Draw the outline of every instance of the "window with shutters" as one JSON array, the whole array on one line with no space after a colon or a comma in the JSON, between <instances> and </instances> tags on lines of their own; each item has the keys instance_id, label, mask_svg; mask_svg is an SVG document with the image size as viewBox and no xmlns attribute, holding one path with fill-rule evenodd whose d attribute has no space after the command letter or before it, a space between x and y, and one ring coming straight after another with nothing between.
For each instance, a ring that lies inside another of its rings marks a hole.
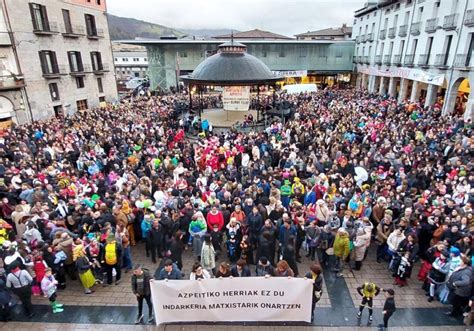
<instances>
[{"instance_id":1,"label":"window with shutters","mask_svg":"<svg viewBox=\"0 0 474 331\"><path fill-rule=\"evenodd\" d=\"M54 51L46 50L39 52L40 61L41 63L41 67L43 75L47 75L58 74L60 73L59 68L57 61L56 54Z\"/></svg>"},{"instance_id":2,"label":"window with shutters","mask_svg":"<svg viewBox=\"0 0 474 331\"><path fill-rule=\"evenodd\" d=\"M60 99L58 87L57 83L50 83L49 85L50 93L52 101L59 101Z\"/></svg>"},{"instance_id":3,"label":"window with shutters","mask_svg":"<svg viewBox=\"0 0 474 331\"><path fill-rule=\"evenodd\" d=\"M77 51L69 51L68 54L68 58L70 67L70 71L73 73L79 72L83 72L84 70L81 55L81 53Z\"/></svg>"},{"instance_id":4,"label":"window with shutters","mask_svg":"<svg viewBox=\"0 0 474 331\"><path fill-rule=\"evenodd\" d=\"M96 26L95 17L94 16L89 14L85 14L85 19L87 35L89 37L97 37L98 35Z\"/></svg>"},{"instance_id":5,"label":"window with shutters","mask_svg":"<svg viewBox=\"0 0 474 331\"><path fill-rule=\"evenodd\" d=\"M91 57L91 60L93 71L101 71L103 70L103 66L102 62L101 53L96 51L90 53Z\"/></svg>"},{"instance_id":6,"label":"window with shutters","mask_svg":"<svg viewBox=\"0 0 474 331\"><path fill-rule=\"evenodd\" d=\"M102 78L98 77L100 78L97 78L97 81L99 93L103 93L104 91L103 87Z\"/></svg>"},{"instance_id":7,"label":"window with shutters","mask_svg":"<svg viewBox=\"0 0 474 331\"><path fill-rule=\"evenodd\" d=\"M47 14L46 7L43 5L38 4L34 3L30 3L29 5L33 24L34 31L50 31L50 28Z\"/></svg>"}]
</instances>

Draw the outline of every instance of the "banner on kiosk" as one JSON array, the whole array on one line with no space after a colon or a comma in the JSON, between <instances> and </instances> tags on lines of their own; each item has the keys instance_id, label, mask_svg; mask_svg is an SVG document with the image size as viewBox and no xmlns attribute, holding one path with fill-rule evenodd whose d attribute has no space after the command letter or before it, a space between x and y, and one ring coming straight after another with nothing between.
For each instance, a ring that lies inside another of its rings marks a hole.
<instances>
[{"instance_id":1,"label":"banner on kiosk","mask_svg":"<svg viewBox=\"0 0 474 331\"><path fill-rule=\"evenodd\" d=\"M217 322L242 321L299 321L310 322L311 310L312 280L297 278L272 278L244 277L246 278L189 280L151 281L151 291L154 311L157 324L180 322L212 321Z\"/></svg>"},{"instance_id":2,"label":"banner on kiosk","mask_svg":"<svg viewBox=\"0 0 474 331\"><path fill-rule=\"evenodd\" d=\"M250 86L225 86L224 89L222 98L224 110L235 111L248 111L250 103Z\"/></svg>"}]
</instances>

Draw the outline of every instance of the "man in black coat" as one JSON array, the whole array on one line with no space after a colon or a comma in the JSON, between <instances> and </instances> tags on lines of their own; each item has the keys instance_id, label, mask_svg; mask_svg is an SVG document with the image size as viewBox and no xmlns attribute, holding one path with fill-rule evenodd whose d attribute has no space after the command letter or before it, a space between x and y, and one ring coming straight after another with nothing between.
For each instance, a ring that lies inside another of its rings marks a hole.
<instances>
[{"instance_id":1,"label":"man in black coat","mask_svg":"<svg viewBox=\"0 0 474 331\"><path fill-rule=\"evenodd\" d=\"M156 259L157 253L159 258L163 258L163 249L164 235L162 227L158 220L154 220L153 223L152 227L149 232L148 237L149 242L151 251L152 262L155 263L158 261Z\"/></svg>"},{"instance_id":2,"label":"man in black coat","mask_svg":"<svg viewBox=\"0 0 474 331\"><path fill-rule=\"evenodd\" d=\"M148 323L150 323L154 320L152 303L151 298L150 280L151 278L148 269L142 268L140 264L137 264L134 268L133 274L131 280L132 291L135 295L137 299L138 303L138 313L137 318L134 324L139 324L143 322L144 317L142 313L143 309L143 300L146 300L147 305L149 313Z\"/></svg>"}]
</instances>

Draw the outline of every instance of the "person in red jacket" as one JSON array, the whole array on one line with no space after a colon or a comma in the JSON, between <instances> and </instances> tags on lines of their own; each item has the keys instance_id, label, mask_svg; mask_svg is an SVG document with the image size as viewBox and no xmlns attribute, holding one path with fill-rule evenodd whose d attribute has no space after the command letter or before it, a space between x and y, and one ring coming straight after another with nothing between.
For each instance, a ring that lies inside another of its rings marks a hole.
<instances>
[{"instance_id":1,"label":"person in red jacket","mask_svg":"<svg viewBox=\"0 0 474 331\"><path fill-rule=\"evenodd\" d=\"M213 229L215 224L218 228L219 233L220 231L221 233L223 226L224 228L224 218L222 212L218 210L216 206L214 205L211 210L207 215L207 223L208 229Z\"/></svg>"}]
</instances>

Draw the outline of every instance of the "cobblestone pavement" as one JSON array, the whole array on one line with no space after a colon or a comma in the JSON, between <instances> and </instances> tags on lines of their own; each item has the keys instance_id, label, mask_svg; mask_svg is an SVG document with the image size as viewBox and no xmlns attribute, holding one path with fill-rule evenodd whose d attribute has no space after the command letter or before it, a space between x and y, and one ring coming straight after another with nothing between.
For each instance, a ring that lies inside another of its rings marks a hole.
<instances>
[{"instance_id":1,"label":"cobblestone pavement","mask_svg":"<svg viewBox=\"0 0 474 331\"><path fill-rule=\"evenodd\" d=\"M349 331L353 330L368 331L376 330L376 327L316 327L304 326L300 327L274 326L243 326L239 325L231 326L225 326L219 325L215 326L209 325L178 325L156 326L117 325L109 326L101 324L74 324L52 323L31 323L11 322L7 324L0 322L0 329L20 331L20 330L51 331L59 330L64 331L71 331L75 330L79 331L88 330L113 330L120 331L125 330L140 331L144 330L165 331L220 331L224 330L229 331L239 331L243 330L248 331ZM390 331L467 331L468 329L464 327L448 326L439 326L435 328L431 327L391 327Z\"/></svg>"}]
</instances>

